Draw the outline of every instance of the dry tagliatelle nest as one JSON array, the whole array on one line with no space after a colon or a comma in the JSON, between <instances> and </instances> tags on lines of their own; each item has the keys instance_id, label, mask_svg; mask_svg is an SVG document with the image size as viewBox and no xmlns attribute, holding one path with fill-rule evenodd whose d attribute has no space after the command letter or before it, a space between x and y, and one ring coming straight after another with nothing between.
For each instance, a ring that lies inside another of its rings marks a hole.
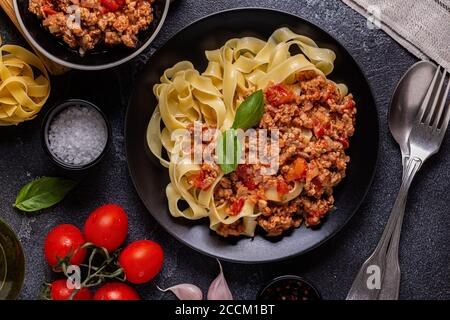
<instances>
[{"instance_id":1,"label":"dry tagliatelle nest","mask_svg":"<svg viewBox=\"0 0 450 320\"><path fill-rule=\"evenodd\" d=\"M37 56L29 51L17 45L3 45L0 37L0 126L15 125L34 118L48 99L50 92L50 82L48 73L43 64Z\"/></svg>"}]
</instances>

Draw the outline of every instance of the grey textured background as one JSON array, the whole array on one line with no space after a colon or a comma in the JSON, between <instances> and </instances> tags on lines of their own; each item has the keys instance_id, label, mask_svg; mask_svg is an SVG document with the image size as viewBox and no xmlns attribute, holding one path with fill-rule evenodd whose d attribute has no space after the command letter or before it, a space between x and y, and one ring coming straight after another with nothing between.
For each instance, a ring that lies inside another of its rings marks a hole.
<instances>
[{"instance_id":1,"label":"grey textured background","mask_svg":"<svg viewBox=\"0 0 450 320\"><path fill-rule=\"evenodd\" d=\"M344 299L359 267L375 246L382 232L399 185L401 175L399 149L388 132L387 121L388 104L395 86L402 74L417 60L380 30L368 30L365 19L337 0L331 1L306 0L302 1L238 0L180 0L171 8L165 25L153 45L133 61L113 71L113 75L101 73L89 74L89 78L95 77L97 86L88 88L82 79L88 74L74 74L74 81L67 85L67 77L54 79L53 95L58 98L87 97L102 105L110 118L113 128L113 142L111 150L99 168L84 179L80 186L62 203L37 215L28 216L15 211L11 206L20 187L38 176L59 174L41 150L40 135L41 117L17 127L0 128L0 215L18 234L24 246L27 262L26 280L20 299L35 299L38 295L43 281L51 279L51 273L44 260L42 249L44 237L49 230L60 223L72 223L80 227L90 212L103 203L116 202L123 206L131 217L128 241L140 239L153 239L162 244L166 254L163 271L151 283L137 287L145 299L172 299L172 295L158 292L154 283L164 287L183 282L195 283L206 290L219 271L216 262L180 244L162 229L148 213L139 200L128 175L125 156L123 130L126 105L135 77L153 51L190 22L208 14L229 8L251 6L276 8L296 14L320 26L342 42L358 61L373 87L381 123L380 159L375 180L367 198L356 215L335 238L319 248L303 256L283 262L261 265L242 265L223 263L226 276L235 299L253 299L263 283L278 275L295 274L305 276L317 286L325 299ZM447 137L439 154L426 164L411 190L403 231L400 256L402 269L401 299L450 299L450 253L448 246L450 239L449 198L450 180L450 164L449 159L450 141ZM0 12L0 33L5 42L23 44L23 40L3 12Z\"/></svg>"}]
</instances>

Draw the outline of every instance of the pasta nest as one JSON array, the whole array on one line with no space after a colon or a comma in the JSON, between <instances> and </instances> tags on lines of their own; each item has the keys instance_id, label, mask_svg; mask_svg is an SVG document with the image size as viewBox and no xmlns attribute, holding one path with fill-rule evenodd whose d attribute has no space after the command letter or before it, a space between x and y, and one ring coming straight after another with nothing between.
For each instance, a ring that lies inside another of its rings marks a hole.
<instances>
[{"instance_id":1,"label":"pasta nest","mask_svg":"<svg viewBox=\"0 0 450 320\"><path fill-rule=\"evenodd\" d=\"M43 64L36 55L20 46L14 45L3 45L0 38L0 126L16 125L23 122L35 118L47 100L50 94L50 81L48 73Z\"/></svg>"}]
</instances>

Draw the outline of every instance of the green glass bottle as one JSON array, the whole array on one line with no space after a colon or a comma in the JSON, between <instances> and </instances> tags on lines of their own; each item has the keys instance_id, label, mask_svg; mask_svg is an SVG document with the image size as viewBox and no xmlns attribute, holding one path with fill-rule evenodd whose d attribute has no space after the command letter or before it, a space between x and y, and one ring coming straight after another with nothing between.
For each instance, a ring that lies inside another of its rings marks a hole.
<instances>
[{"instance_id":1,"label":"green glass bottle","mask_svg":"<svg viewBox=\"0 0 450 320\"><path fill-rule=\"evenodd\" d=\"M18 239L12 229L4 222L0 218L0 300L11 299L15 299L19 294L23 284L25 269L25 261L22 247Z\"/></svg>"}]
</instances>

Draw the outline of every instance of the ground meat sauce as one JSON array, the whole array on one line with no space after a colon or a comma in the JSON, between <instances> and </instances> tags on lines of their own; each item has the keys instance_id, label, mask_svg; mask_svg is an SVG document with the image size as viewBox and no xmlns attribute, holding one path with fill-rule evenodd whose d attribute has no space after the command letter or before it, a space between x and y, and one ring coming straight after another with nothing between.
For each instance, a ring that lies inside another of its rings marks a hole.
<instances>
[{"instance_id":1,"label":"ground meat sauce","mask_svg":"<svg viewBox=\"0 0 450 320\"><path fill-rule=\"evenodd\" d=\"M57 37L62 38L64 42L74 49L78 49L81 55L99 45L103 44L107 46L111 46L123 44L127 47L132 48L136 46L138 33L149 26L153 20L152 7L151 7L153 0L29 0L29 11L39 17L42 21L43 26L51 33Z\"/></svg>"},{"instance_id":2,"label":"ground meat sauce","mask_svg":"<svg viewBox=\"0 0 450 320\"><path fill-rule=\"evenodd\" d=\"M304 221L307 226L314 226L320 224L321 220L334 206L333 189L345 176L346 168L350 159L345 153L345 149L349 147L349 139L354 133L356 109L352 94L342 97L335 83L312 71L297 73L296 81L293 85L271 84L265 89L265 111L258 128L271 130L279 129L279 169L276 175L264 176L260 174L261 164L247 164L239 165L236 171L223 177L214 190L214 197L217 205L228 202L230 215L234 215L244 199L249 199L255 203L257 210L262 213L257 218L258 225L270 236L278 236L288 229L299 227ZM275 185L280 195L286 194L292 188L295 181L303 182L304 188L300 196L284 204L267 200L264 192ZM230 225L222 224L216 232L225 237L239 235L244 229L242 219ZM312 133L312 137L306 140L301 132L308 128ZM207 169L204 174L207 180L213 170Z\"/></svg>"}]
</instances>

